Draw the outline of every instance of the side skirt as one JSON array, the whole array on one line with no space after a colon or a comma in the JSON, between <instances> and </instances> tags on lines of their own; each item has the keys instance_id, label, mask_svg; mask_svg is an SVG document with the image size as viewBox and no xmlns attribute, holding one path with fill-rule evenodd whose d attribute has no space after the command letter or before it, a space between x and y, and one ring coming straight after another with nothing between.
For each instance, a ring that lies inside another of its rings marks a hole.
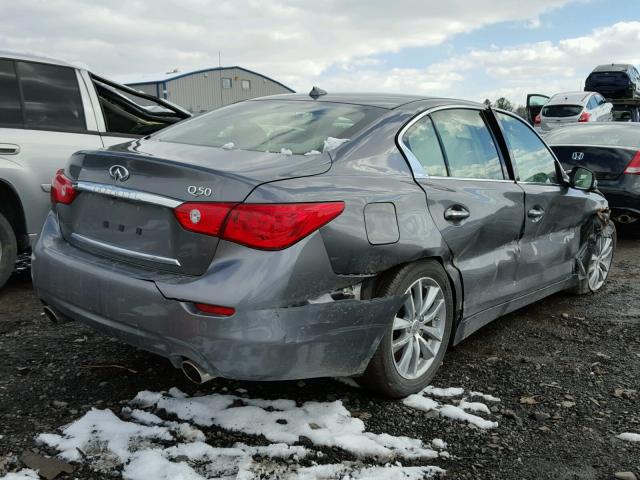
<instances>
[{"instance_id":1,"label":"side skirt","mask_svg":"<svg viewBox=\"0 0 640 480\"><path fill-rule=\"evenodd\" d=\"M456 330L453 345L456 345L482 327L494 320L504 315L533 303L553 294L564 290L576 285L578 280L578 276L574 274L566 280L561 281L499 305L492 307L467 318L463 318Z\"/></svg>"}]
</instances>

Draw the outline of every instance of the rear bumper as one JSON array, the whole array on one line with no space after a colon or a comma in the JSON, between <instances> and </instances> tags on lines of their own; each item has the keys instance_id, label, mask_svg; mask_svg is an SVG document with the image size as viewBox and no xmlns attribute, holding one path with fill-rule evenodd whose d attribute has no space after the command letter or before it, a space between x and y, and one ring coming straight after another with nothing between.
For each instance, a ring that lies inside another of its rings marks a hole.
<instances>
[{"instance_id":1,"label":"rear bumper","mask_svg":"<svg viewBox=\"0 0 640 480\"><path fill-rule=\"evenodd\" d=\"M192 306L191 301L202 301L201 277L191 279L190 283L171 287L184 292L193 291L196 298L169 299L160 289L171 291L167 284L140 277L108 260L87 253L65 242L60 234L54 214L48 217L34 252L32 271L36 292L43 301L70 317L132 345L169 358L177 367L184 357L196 362L213 375L244 380L279 380L359 374L365 369L388 325L402 302L401 296L367 301L345 300L292 307L267 307L246 301L240 304L220 302L216 295L214 276L234 282L236 290L271 289L270 284L256 285L250 276L242 283L237 283L233 271L224 271L224 264L208 270L206 285L210 287L210 296L223 305L236 307L236 313L230 317L216 317L200 314Z\"/></svg>"}]
</instances>

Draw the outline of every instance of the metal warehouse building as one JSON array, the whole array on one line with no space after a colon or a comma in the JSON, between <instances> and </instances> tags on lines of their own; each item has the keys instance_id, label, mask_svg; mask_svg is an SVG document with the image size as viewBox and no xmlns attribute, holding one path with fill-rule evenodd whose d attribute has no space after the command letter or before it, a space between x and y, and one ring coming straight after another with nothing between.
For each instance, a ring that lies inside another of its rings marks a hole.
<instances>
[{"instance_id":1,"label":"metal warehouse building","mask_svg":"<svg viewBox=\"0 0 640 480\"><path fill-rule=\"evenodd\" d=\"M189 72L180 72L176 71L158 75L148 75L122 82L135 89L157 97L166 99L183 107L194 113L199 113L211 110L243 100L263 96L295 92L293 90L279 82L259 73L238 66L203 69Z\"/></svg>"}]
</instances>

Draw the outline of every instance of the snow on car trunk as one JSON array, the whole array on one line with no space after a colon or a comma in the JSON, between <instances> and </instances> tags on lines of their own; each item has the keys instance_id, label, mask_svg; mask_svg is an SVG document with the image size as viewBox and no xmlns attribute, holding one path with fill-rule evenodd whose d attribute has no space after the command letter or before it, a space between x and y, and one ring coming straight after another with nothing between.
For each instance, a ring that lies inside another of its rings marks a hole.
<instances>
[{"instance_id":1,"label":"snow on car trunk","mask_svg":"<svg viewBox=\"0 0 640 480\"><path fill-rule=\"evenodd\" d=\"M244 389L236 390L237 395L216 393L190 397L176 388L165 392L141 391L117 414L110 410L92 409L75 421L61 428L61 433L42 433L37 438L38 442L54 450L61 459L85 464L94 471L133 480L167 480L172 479L199 480L207 478L240 479L276 478L290 480L333 479L423 479L444 476L451 457L446 440L438 438L428 440L368 431L364 422L354 417L341 401L297 403L288 399L269 400L249 397ZM498 424L477 415L490 413L488 406L476 399L499 402L498 398L478 392L466 392L463 388L428 388L403 400L406 407L439 412L434 421L462 420L481 428L494 428ZM238 433L244 441L228 446L218 446L216 431L220 429ZM329 463L323 450L338 448L348 459L340 463ZM37 478L32 471L24 470L0 480Z\"/></svg>"}]
</instances>

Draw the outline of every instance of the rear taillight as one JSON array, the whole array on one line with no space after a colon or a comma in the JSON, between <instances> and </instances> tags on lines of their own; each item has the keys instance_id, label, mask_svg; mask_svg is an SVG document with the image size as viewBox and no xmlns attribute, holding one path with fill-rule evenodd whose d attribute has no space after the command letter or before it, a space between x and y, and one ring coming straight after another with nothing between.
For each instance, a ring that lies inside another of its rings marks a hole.
<instances>
[{"instance_id":1,"label":"rear taillight","mask_svg":"<svg viewBox=\"0 0 640 480\"><path fill-rule=\"evenodd\" d=\"M215 236L219 236L225 220L235 204L231 203L210 203L188 202L182 204L175 209L174 212L179 222L183 228L189 231Z\"/></svg>"},{"instance_id":2,"label":"rear taillight","mask_svg":"<svg viewBox=\"0 0 640 480\"><path fill-rule=\"evenodd\" d=\"M79 192L74 188L72 180L65 176L63 169L59 169L56 173L52 181L50 196L52 204L60 203L66 205L71 204Z\"/></svg>"},{"instance_id":3,"label":"rear taillight","mask_svg":"<svg viewBox=\"0 0 640 480\"><path fill-rule=\"evenodd\" d=\"M640 175L640 151L638 151L635 155L631 162L628 165L624 171L625 174L631 174Z\"/></svg>"},{"instance_id":4,"label":"rear taillight","mask_svg":"<svg viewBox=\"0 0 640 480\"><path fill-rule=\"evenodd\" d=\"M537 125L541 124L541 115L539 114L537 114L534 119L534 124Z\"/></svg>"},{"instance_id":5,"label":"rear taillight","mask_svg":"<svg viewBox=\"0 0 640 480\"><path fill-rule=\"evenodd\" d=\"M195 306L200 312L212 315L218 316L222 316L226 317L234 315L235 309L231 307L220 306L201 303L196 303Z\"/></svg>"},{"instance_id":6,"label":"rear taillight","mask_svg":"<svg viewBox=\"0 0 640 480\"><path fill-rule=\"evenodd\" d=\"M590 115L588 112L584 111L580 116L578 120L578 122L588 122L590 119Z\"/></svg>"},{"instance_id":7,"label":"rear taillight","mask_svg":"<svg viewBox=\"0 0 640 480\"><path fill-rule=\"evenodd\" d=\"M258 249L271 250L279 250L291 246L340 215L344 209L344 202L293 203L287 204L240 204L218 203L200 203L188 202L175 208L175 214L182 227L188 230L210 235Z\"/></svg>"}]
</instances>

